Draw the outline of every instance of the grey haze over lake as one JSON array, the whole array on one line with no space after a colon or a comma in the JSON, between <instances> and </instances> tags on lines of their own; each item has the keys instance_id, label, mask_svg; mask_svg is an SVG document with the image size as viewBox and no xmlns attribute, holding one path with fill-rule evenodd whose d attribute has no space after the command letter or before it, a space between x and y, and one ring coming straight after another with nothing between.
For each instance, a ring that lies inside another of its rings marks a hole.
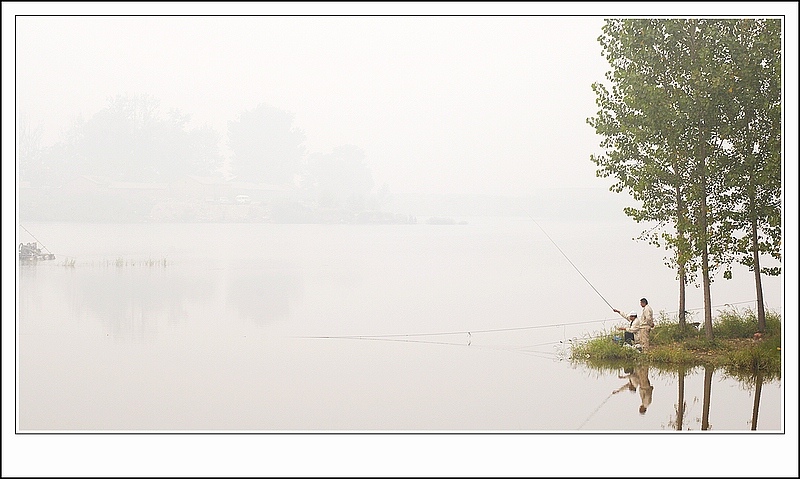
<instances>
[{"instance_id":1,"label":"grey haze over lake","mask_svg":"<svg viewBox=\"0 0 800 479\"><path fill-rule=\"evenodd\" d=\"M62 258L75 259L71 267L54 262L20 267L19 317L19 426L22 431L503 431L507 432L671 430L676 396L675 375L649 368L654 389L651 408L640 416L638 395L614 395L600 411L593 410L624 382L621 370L603 374L568 363L568 344L621 323L529 218L470 218L467 225L94 224L47 223L30 225L42 238L58 238ZM633 309L639 296L647 295L658 312L673 309L672 278L661 275L630 279L610 273L657 265L658 259L648 247L628 241L623 222L551 221L543 224L619 308ZM753 390L717 371L710 419L714 430L750 430ZM781 380L764 385L760 398L759 431L783 429ZM698 431L703 374L686 378L689 408L685 429ZM746 307L750 290L721 282L714 292L719 301ZM767 306L780 310L779 281L772 281ZM702 306L697 291L689 304Z\"/></svg>"},{"instance_id":2,"label":"grey haze over lake","mask_svg":"<svg viewBox=\"0 0 800 479\"><path fill-rule=\"evenodd\" d=\"M162 4L94 6L8 2L3 4L4 354L4 474L169 474L225 475L394 473L476 475L628 473L619 466L634 442L652 444L663 470L764 474L773 463L718 460L763 451L783 455L786 438L796 440L796 321L785 321L785 378L747 385L721 370L643 371L653 388L648 398L626 388L632 369L595 370L566 361L569 345L620 324L604 300L623 310L635 309L645 295L658 315L678 309L675 271L664 266L664 251L634 240L644 229L621 212L633 200L608 191L610 179L596 177L590 155L599 151L599 139L584 121L597 111L590 85L608 70L597 41L609 4L582 4L562 9L525 2L501 8L475 4L465 17L434 4L388 15L349 15L351 6L330 4L335 11L313 16L309 5ZM231 126L256 109L292 119L282 133L303 131L297 162L306 167L280 185L235 171L245 154L232 143ZM765 301L769 309L797 311L797 161L784 161L785 274L764 279ZM785 158L796 158L796 8L786 16ZM731 282L716 276L712 288L713 309L754 305L752 273L736 267ZM29 241L40 241L57 260L21 265L11 253ZM220 168L203 174L170 168L184 149ZM726 4L726 15L780 13L784 4ZM689 287L688 307L700 314L702 290ZM708 15L707 4L684 6L691 14ZM376 224L383 218L414 218L407 224ZM357 225L350 207L375 220ZM148 111L152 137L142 136ZM715 435L696 448L697 434ZM707 451L715 458L712 469L701 458ZM678 419L679 390L687 406ZM133 104L131 117L113 116Z\"/></svg>"}]
</instances>

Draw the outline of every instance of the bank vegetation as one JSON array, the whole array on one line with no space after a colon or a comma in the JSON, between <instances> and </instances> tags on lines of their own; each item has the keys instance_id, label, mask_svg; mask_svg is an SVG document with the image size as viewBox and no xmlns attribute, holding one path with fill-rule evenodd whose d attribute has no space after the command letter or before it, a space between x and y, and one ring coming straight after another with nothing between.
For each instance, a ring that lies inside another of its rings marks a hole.
<instances>
[{"instance_id":1,"label":"bank vegetation","mask_svg":"<svg viewBox=\"0 0 800 479\"><path fill-rule=\"evenodd\" d=\"M662 316L650 334L650 349L642 352L635 348L624 345L618 340L621 333L615 330L605 331L593 338L574 345L571 350L571 360L596 367L613 366L620 363L650 364L666 370L689 367L704 366L723 369L735 376L748 376L758 373L777 379L781 378L782 336L781 317L776 311L766 310L766 327L763 333L759 331L757 312L751 309L738 310L732 308L720 311L713 321L714 339L708 339L703 330L704 326L701 322L696 326L691 323L683 326L675 319Z\"/></svg>"}]
</instances>

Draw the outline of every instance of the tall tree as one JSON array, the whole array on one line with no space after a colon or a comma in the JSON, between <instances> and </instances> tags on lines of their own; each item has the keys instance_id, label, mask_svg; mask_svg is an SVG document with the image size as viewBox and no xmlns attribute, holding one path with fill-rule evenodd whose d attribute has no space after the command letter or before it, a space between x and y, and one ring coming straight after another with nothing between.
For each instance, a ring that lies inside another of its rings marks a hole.
<instances>
[{"instance_id":1,"label":"tall tree","mask_svg":"<svg viewBox=\"0 0 800 479\"><path fill-rule=\"evenodd\" d=\"M778 260L781 258L781 72L781 25L778 19L743 19L735 22L720 22L720 31L727 55L725 67L729 95L722 112L727 129L723 132L728 171L725 176L728 202L726 209L725 233L729 234L736 260L754 272L757 311L758 331L765 332L766 319L761 280L761 274L776 275L782 270L778 267L762 267L760 257L763 252Z\"/></svg>"},{"instance_id":2,"label":"tall tree","mask_svg":"<svg viewBox=\"0 0 800 479\"><path fill-rule=\"evenodd\" d=\"M729 55L722 34L726 25L737 20L671 19L616 19L607 21L599 40L612 69L605 77L613 84L611 91L597 83L593 85L600 110L589 122L604 139L605 155L591 157L598 166L598 176L615 176L618 180L611 191L628 190L642 205L638 208L627 208L626 213L638 221L656 221L659 227L648 233L652 242L658 245L662 241L675 252L670 264L677 266L680 281L679 306L682 325L685 312L685 281L694 279L695 270L701 273L704 303L704 326L706 338L712 339L711 294L712 272L731 262L732 254L726 209L730 204L730 193L724 177L730 172L724 138L727 130L723 115L729 96L725 75L729 68Z\"/></svg>"},{"instance_id":3,"label":"tall tree","mask_svg":"<svg viewBox=\"0 0 800 479\"><path fill-rule=\"evenodd\" d=\"M608 20L599 41L612 68L605 76L612 86L610 91L601 83L592 84L600 109L596 117L587 120L604 139L600 145L606 149L605 155L590 157L598 166L597 175L603 177L615 176L618 181L610 190L618 192L627 190L642 206L625 208L625 212L638 222L655 222L656 226L643 232L640 237L657 246L663 246L674 251L668 263L678 269L680 322L685 325L685 285L694 279L697 263L693 249L696 244L690 237L692 226L690 187L691 157L686 150L692 119L686 114L686 105L692 103L680 81L683 59L680 43L681 36L674 31L677 26L656 20Z\"/></svg>"},{"instance_id":4,"label":"tall tree","mask_svg":"<svg viewBox=\"0 0 800 479\"><path fill-rule=\"evenodd\" d=\"M307 175L306 182L310 189L317 192L319 205L327 207L345 207L355 211L363 210L366 200L374 185L372 173L365 161L365 153L358 147L351 145L335 147L330 153L322 154L318 153L310 156L307 162Z\"/></svg>"},{"instance_id":5,"label":"tall tree","mask_svg":"<svg viewBox=\"0 0 800 479\"><path fill-rule=\"evenodd\" d=\"M237 120L228 121L228 140L233 153L232 168L233 172L239 179L285 185L291 183L299 172L300 162L305 152L304 142L305 136L304 132L293 125L294 119L292 113L264 104L260 104L253 109L242 112Z\"/></svg>"},{"instance_id":6,"label":"tall tree","mask_svg":"<svg viewBox=\"0 0 800 479\"><path fill-rule=\"evenodd\" d=\"M110 98L106 107L96 113L87 121L76 125L58 150L74 149L72 170L80 174L103 176L120 181L170 181L188 174L206 174L222 166L222 157L218 148L219 135L207 126L192 130L188 126L189 116L174 109L164 116L159 109L159 100L147 94L137 94L132 96L120 95Z\"/></svg>"},{"instance_id":7,"label":"tall tree","mask_svg":"<svg viewBox=\"0 0 800 479\"><path fill-rule=\"evenodd\" d=\"M42 163L42 147L41 143L42 129L40 126L33 126L27 115L19 115L17 122L17 137L18 177L20 180L27 181L41 179L44 172L44 167Z\"/></svg>"},{"instance_id":8,"label":"tall tree","mask_svg":"<svg viewBox=\"0 0 800 479\"><path fill-rule=\"evenodd\" d=\"M715 250L711 235L713 224L711 204L714 184L716 177L713 143L718 126L714 115L715 103L714 86L718 80L715 74L717 57L714 51L714 40L707 33L705 20L689 19L682 26L681 32L685 34L686 45L687 49L685 59L687 68L686 87L693 104L687 110L694 121L690 128L691 135L690 152L694 160L693 171L694 198L697 202L697 214L693 232L700 257L704 305L704 330L706 339L713 339L711 304L711 251L726 251L723 249Z\"/></svg>"}]
</instances>

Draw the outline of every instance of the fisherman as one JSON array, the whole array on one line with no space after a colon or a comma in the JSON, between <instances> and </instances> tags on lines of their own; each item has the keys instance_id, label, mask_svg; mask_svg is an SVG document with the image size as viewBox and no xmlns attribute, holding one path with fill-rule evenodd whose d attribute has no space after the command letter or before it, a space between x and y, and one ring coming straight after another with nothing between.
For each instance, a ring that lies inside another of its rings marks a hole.
<instances>
[{"instance_id":1,"label":"fisherman","mask_svg":"<svg viewBox=\"0 0 800 479\"><path fill-rule=\"evenodd\" d=\"M649 306L647 298L640 298L640 304L642 307L642 314L640 318L641 322L640 337L640 342L644 351L649 348L649 331L655 327L652 308Z\"/></svg>"},{"instance_id":2,"label":"fisherman","mask_svg":"<svg viewBox=\"0 0 800 479\"><path fill-rule=\"evenodd\" d=\"M640 304L643 308L642 313L642 323L648 325L650 329L655 327L653 316L653 311L651 307L650 307L646 298L640 298Z\"/></svg>"},{"instance_id":3,"label":"fisherman","mask_svg":"<svg viewBox=\"0 0 800 479\"><path fill-rule=\"evenodd\" d=\"M635 337L634 333L626 330L624 332L624 344L628 344L633 346L635 342ZM627 318L629 322L629 327L632 327L633 323L637 316L635 312L631 312ZM614 311L617 312L624 317L620 311L616 310Z\"/></svg>"},{"instance_id":4,"label":"fisherman","mask_svg":"<svg viewBox=\"0 0 800 479\"><path fill-rule=\"evenodd\" d=\"M626 341L628 337L627 333L633 334L633 340L643 352L649 349L649 325L644 325L636 312L632 310L626 317L619 309L613 309L614 312L620 314L620 316L629 321L629 326L620 326L616 329L626 331Z\"/></svg>"}]
</instances>

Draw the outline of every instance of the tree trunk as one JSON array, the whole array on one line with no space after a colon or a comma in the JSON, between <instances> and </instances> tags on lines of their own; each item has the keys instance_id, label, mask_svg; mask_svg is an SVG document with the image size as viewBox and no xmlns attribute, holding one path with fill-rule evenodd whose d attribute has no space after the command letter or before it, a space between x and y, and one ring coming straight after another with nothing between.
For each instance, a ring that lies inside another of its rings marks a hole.
<instances>
[{"instance_id":1,"label":"tree trunk","mask_svg":"<svg viewBox=\"0 0 800 479\"><path fill-rule=\"evenodd\" d=\"M713 340L713 335L711 309L711 299L710 284L708 242L709 235L708 228L707 185L706 171L705 150L703 143L704 139L701 125L700 132L700 149L699 162L700 184L701 189L700 194L700 226L699 235L701 250L704 306L705 318L704 324L705 338L709 340Z\"/></svg>"},{"instance_id":2,"label":"tree trunk","mask_svg":"<svg viewBox=\"0 0 800 479\"><path fill-rule=\"evenodd\" d=\"M676 221L678 237L678 247L676 252L678 265L679 287L679 304L678 308L679 320L679 326L682 331L686 328L686 282L685 253L682 249L686 247L684 226L685 218L685 214L682 193L680 185L676 185ZM673 168L676 178L679 178L677 161L673 161Z\"/></svg>"},{"instance_id":3,"label":"tree trunk","mask_svg":"<svg viewBox=\"0 0 800 479\"><path fill-rule=\"evenodd\" d=\"M709 263L707 246L705 246L702 255L703 283L704 309L705 315L704 322L705 338L711 341L714 337L713 332L711 308L710 276L709 273Z\"/></svg>"},{"instance_id":4,"label":"tree trunk","mask_svg":"<svg viewBox=\"0 0 800 479\"><path fill-rule=\"evenodd\" d=\"M685 268L682 264L679 267L679 326L682 331L686 328L686 275Z\"/></svg>"},{"instance_id":5,"label":"tree trunk","mask_svg":"<svg viewBox=\"0 0 800 479\"><path fill-rule=\"evenodd\" d=\"M761 272L759 254L757 220L753 214L751 220L752 253L753 255L753 267L755 278L757 305L758 331L764 333L766 328L765 309L764 305L761 278Z\"/></svg>"},{"instance_id":6,"label":"tree trunk","mask_svg":"<svg viewBox=\"0 0 800 479\"><path fill-rule=\"evenodd\" d=\"M698 135L696 149L698 168L698 177L700 190L698 197L700 210L699 212L697 238L701 252L705 319L704 323L705 337L709 340L713 339L711 311L711 303L708 244L709 236L708 226L707 185L705 130L705 119L706 115L702 107L697 113L697 129ZM697 30L697 20L690 20L688 24L690 28L690 56L693 61L698 61L695 41ZM694 78L694 73L691 82L698 93L702 91L701 85L695 84L699 79ZM703 101L700 94L694 99L699 104Z\"/></svg>"},{"instance_id":7,"label":"tree trunk","mask_svg":"<svg viewBox=\"0 0 800 479\"><path fill-rule=\"evenodd\" d=\"M710 404L711 389L713 373L713 369L709 366L704 366L705 371L704 376L704 387L703 406L702 417L701 430L707 430L711 427L709 422Z\"/></svg>"}]
</instances>

